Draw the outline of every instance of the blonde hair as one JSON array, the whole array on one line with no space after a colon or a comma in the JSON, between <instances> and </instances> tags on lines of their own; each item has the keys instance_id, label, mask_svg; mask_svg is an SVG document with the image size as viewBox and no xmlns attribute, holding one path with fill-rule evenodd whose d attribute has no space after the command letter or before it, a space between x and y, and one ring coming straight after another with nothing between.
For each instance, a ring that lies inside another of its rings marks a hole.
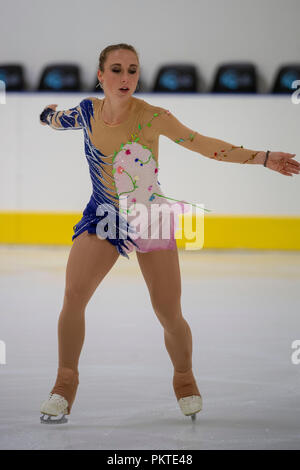
<instances>
[{"instance_id":1,"label":"blonde hair","mask_svg":"<svg viewBox=\"0 0 300 470\"><path fill-rule=\"evenodd\" d=\"M136 54L137 59L139 65L139 59L138 54L134 47L131 45L123 43L119 43L121 44L110 45L101 51L99 58L99 69L103 74L104 70L104 66L107 59L108 54L112 51L121 49L125 50L129 50Z\"/></svg>"}]
</instances>

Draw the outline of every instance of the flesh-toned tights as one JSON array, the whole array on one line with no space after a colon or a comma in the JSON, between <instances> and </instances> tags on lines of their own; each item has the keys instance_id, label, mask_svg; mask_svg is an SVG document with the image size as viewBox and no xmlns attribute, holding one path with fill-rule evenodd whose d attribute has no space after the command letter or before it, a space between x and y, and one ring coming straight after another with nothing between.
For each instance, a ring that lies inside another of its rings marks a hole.
<instances>
[{"instance_id":1,"label":"flesh-toned tights","mask_svg":"<svg viewBox=\"0 0 300 470\"><path fill-rule=\"evenodd\" d=\"M74 239L69 255L66 269L65 288L63 304L58 323L58 353L59 361L56 382L50 393L57 393L65 397L69 403L68 412L70 413L76 395L79 379L78 363L85 336L85 309L90 299L102 280L116 262L120 255L114 246L106 240L101 239L96 235L84 231ZM192 337L190 328L181 311L181 282L177 246L175 250L161 250L144 253L136 252L141 271L146 282L153 308L164 330L164 339L166 348L174 367L173 384L174 391L177 399L191 395L200 395L192 370Z\"/></svg>"}]
</instances>

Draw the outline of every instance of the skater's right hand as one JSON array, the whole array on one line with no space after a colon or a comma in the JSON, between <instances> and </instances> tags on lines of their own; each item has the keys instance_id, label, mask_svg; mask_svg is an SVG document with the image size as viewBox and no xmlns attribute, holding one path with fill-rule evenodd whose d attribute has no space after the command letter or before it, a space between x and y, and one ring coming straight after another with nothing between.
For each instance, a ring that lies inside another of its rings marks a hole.
<instances>
[{"instance_id":1,"label":"skater's right hand","mask_svg":"<svg viewBox=\"0 0 300 470\"><path fill-rule=\"evenodd\" d=\"M56 111L56 107L59 105L56 104L50 104L52 105L47 105L43 110L43 112L46 108L50 108L54 110L55 111ZM41 121L39 122L43 125L47 125L47 123Z\"/></svg>"}]
</instances>

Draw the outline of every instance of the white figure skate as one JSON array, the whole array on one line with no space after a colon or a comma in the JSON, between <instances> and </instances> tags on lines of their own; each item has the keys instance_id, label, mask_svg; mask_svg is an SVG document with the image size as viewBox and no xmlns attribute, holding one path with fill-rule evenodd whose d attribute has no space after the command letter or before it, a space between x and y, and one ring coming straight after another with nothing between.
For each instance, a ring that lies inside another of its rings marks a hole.
<instances>
[{"instance_id":1,"label":"white figure skate","mask_svg":"<svg viewBox=\"0 0 300 470\"><path fill-rule=\"evenodd\" d=\"M202 397L198 395L193 395L191 396L183 397L178 400L179 405L182 412L185 416L191 416L192 421L195 421L196 417L196 413L197 413L202 410Z\"/></svg>"},{"instance_id":2,"label":"white figure skate","mask_svg":"<svg viewBox=\"0 0 300 470\"><path fill-rule=\"evenodd\" d=\"M61 395L49 393L49 399L43 402L39 411L43 414L40 418L41 423L50 424L60 424L67 423L68 419L65 417L68 413L68 401Z\"/></svg>"}]
</instances>

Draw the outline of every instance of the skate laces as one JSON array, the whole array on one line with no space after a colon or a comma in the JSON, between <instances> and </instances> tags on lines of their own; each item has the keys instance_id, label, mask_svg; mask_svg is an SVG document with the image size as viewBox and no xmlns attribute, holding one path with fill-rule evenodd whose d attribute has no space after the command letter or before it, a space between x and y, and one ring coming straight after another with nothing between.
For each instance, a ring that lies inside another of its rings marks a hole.
<instances>
[{"instance_id":1,"label":"skate laces","mask_svg":"<svg viewBox=\"0 0 300 470\"><path fill-rule=\"evenodd\" d=\"M54 402L59 406L66 407L68 407L68 401L62 396L58 394L53 393L55 394L50 393L49 396L49 401Z\"/></svg>"}]
</instances>

